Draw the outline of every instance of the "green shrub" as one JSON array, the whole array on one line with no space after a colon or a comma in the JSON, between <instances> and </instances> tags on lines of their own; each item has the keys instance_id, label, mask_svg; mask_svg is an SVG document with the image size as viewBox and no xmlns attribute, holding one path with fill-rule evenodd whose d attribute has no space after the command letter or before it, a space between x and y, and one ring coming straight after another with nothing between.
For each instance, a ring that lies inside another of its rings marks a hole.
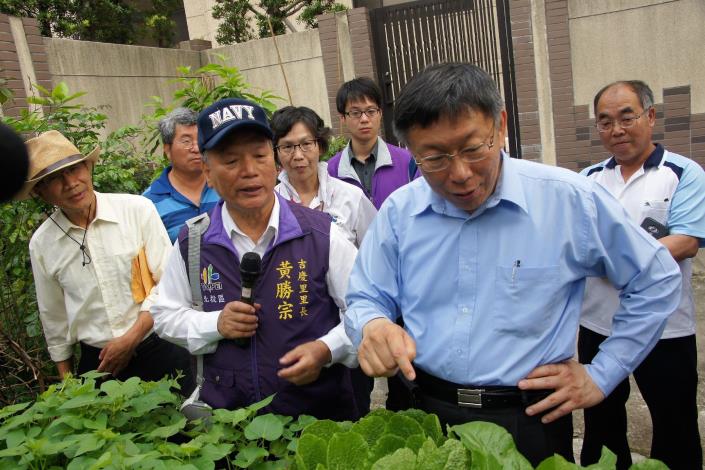
<instances>
[{"instance_id":1,"label":"green shrub","mask_svg":"<svg viewBox=\"0 0 705 470\"><path fill-rule=\"evenodd\" d=\"M448 427L446 436L436 416L419 410L408 410L394 413L383 409L375 410L355 423L320 420L307 416L295 418L260 412L272 401L273 396L247 407L233 410L215 410L208 421L187 422L178 410L179 399L174 392L177 380L165 379L159 382L143 382L134 377L126 381L98 381L100 374L90 371L80 379L69 377L63 383L53 385L34 402L14 405L0 409L0 469L168 468L197 469L230 468L317 470L458 470L473 469L500 470L508 468L519 470L534 468L517 450L510 433L498 426L484 421ZM541 463L539 470L583 468L554 455ZM588 468L596 470L610 470L616 467L616 456L605 448L598 463ZM665 465L655 460L647 460L634 465L633 469L666 469Z\"/></svg>"},{"instance_id":2,"label":"green shrub","mask_svg":"<svg viewBox=\"0 0 705 470\"><path fill-rule=\"evenodd\" d=\"M176 380L166 379L159 382L142 382L137 377L121 382L113 380L102 382L97 379L103 374L89 372L81 379L70 377L60 384L51 385L34 403L17 404L0 410L0 469L51 468L85 469L90 468L180 468L203 469L229 467L251 468L275 460L285 462L292 458L299 432L314 419L303 415L297 419L270 414L257 415L258 411L271 402L272 397L248 407L232 411L216 410L208 423L200 421L189 423L178 410L180 399L173 391L178 386Z\"/></svg>"}]
</instances>

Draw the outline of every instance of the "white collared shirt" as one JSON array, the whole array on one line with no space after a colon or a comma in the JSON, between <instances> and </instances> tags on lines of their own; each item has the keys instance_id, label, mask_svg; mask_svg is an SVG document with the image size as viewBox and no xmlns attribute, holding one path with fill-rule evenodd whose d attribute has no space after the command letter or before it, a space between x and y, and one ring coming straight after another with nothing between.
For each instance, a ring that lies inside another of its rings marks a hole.
<instances>
[{"instance_id":1,"label":"white collared shirt","mask_svg":"<svg viewBox=\"0 0 705 470\"><path fill-rule=\"evenodd\" d=\"M368 228L376 214L377 210L361 189L329 175L326 162L320 162L318 166L318 174L319 188L318 193L307 206L312 209L317 209L330 214L335 224L342 229L348 240L359 247ZM286 172L282 171L279 176L280 182L274 189L285 198L297 203L301 203L301 199L296 190L291 183Z\"/></svg>"},{"instance_id":2,"label":"white collared shirt","mask_svg":"<svg viewBox=\"0 0 705 470\"><path fill-rule=\"evenodd\" d=\"M199 311L192 308L192 298L186 266L183 260L177 239L171 253L159 286L159 297L150 310L155 322L155 330L160 337L187 349L193 354L209 354L216 350L218 342L223 338L218 331L217 324L221 310L206 312ZM329 267L326 276L326 282L329 294L340 310L341 322L319 339L326 344L331 352L332 359L331 364L342 363L349 367L357 367L357 356L351 342L345 332L342 321L345 310L345 296L349 275L353 265L357 250L336 225L332 223L330 234ZM224 229L229 233L240 259L247 251L254 251L262 256L278 234L280 206L276 197L267 228L259 240L253 241L240 230L227 210L227 203L223 204L221 211Z\"/></svg>"},{"instance_id":3,"label":"white collared shirt","mask_svg":"<svg viewBox=\"0 0 705 470\"><path fill-rule=\"evenodd\" d=\"M153 204L145 197L125 194L103 194L96 192L96 216L87 229L85 241L86 251L92 262L82 267L83 257L79 247L85 231L70 222L59 209L50 216L68 235L63 232L51 220L47 220L39 227L30 240L29 248L36 289L39 312L51 359L57 362L69 359L73 354L73 346L79 341L101 349L111 340L124 334L132 327L141 311L148 311L156 298L156 287L140 305L133 298L131 286L133 260L144 246L149 268L155 282L159 281L168 257L170 242L166 231Z\"/></svg>"}]
</instances>

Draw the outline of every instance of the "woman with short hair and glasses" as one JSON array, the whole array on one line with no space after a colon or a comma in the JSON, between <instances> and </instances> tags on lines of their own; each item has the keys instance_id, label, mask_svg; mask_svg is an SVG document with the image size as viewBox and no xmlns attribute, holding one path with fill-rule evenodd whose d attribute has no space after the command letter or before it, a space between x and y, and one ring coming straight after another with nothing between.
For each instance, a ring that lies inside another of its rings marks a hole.
<instances>
[{"instance_id":1,"label":"woman with short hair and glasses","mask_svg":"<svg viewBox=\"0 0 705 470\"><path fill-rule=\"evenodd\" d=\"M376 209L359 188L332 177L328 174L327 163L319 160L327 151L331 131L314 111L306 107L298 107L288 106L274 113L271 122L274 135L274 144L276 159L283 169L279 176L280 183L274 188L278 193L287 199L311 208L323 211L331 215L336 225L343 229L349 240L359 247L367 228L376 214Z\"/></svg>"}]
</instances>

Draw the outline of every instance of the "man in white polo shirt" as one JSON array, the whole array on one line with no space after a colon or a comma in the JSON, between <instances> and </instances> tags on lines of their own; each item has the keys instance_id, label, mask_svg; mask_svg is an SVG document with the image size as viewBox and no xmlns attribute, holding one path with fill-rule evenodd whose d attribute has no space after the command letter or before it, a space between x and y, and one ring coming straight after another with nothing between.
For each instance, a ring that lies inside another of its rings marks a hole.
<instances>
[{"instance_id":1,"label":"man in white polo shirt","mask_svg":"<svg viewBox=\"0 0 705 470\"><path fill-rule=\"evenodd\" d=\"M669 151L652 141L655 114L653 94L648 85L640 81L620 81L608 85L598 92L594 100L596 124L603 145L612 154L609 159L585 169L582 173L602 185L622 203L633 222L645 229L666 246L679 265L683 276L682 298L678 309L670 316L660 340L655 347L634 373L635 380L649 408L653 423L652 458L660 459L673 469L702 469L702 451L698 429L696 396L697 384L695 324L695 311L691 285L691 259L705 243L705 172L698 164L687 158ZM626 433L626 403L630 391L629 382L625 379L601 404L585 410L585 438L581 455L581 465L598 462L603 444L618 455L617 468L627 468L632 464ZM618 307L620 293L606 279L592 278L587 281L578 346L580 362L589 363L611 331L612 317Z\"/></svg>"}]
</instances>

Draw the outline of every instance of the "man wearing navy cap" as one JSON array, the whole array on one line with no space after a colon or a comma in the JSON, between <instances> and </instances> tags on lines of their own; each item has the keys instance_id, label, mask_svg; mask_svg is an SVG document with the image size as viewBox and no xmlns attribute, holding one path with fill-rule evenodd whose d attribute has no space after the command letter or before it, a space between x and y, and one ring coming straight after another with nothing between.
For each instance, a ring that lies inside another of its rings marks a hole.
<instances>
[{"instance_id":1,"label":"man wearing navy cap","mask_svg":"<svg viewBox=\"0 0 705 470\"><path fill-rule=\"evenodd\" d=\"M274 192L277 174L272 143L272 134L264 109L246 100L228 99L219 101L202 111L198 119L198 139L208 183L218 191L223 200L210 212L210 221L200 237L200 255L188 257L193 245L187 226L180 232L160 284L160 300L152 309L156 330L161 337L187 348L192 354L203 355L203 380L199 398L214 408L234 408L247 405L277 393L268 411L289 415L310 414L319 418L350 419L357 415L350 385L349 370L343 365L356 366L356 355L340 321L345 308L344 295L356 250L326 214L280 199ZM262 257L261 273L252 291L254 306L240 301L242 291L239 267L243 254L253 251ZM197 262L201 297L194 302L189 282L190 262ZM202 301L202 309L193 308Z\"/></svg>"}]
</instances>

